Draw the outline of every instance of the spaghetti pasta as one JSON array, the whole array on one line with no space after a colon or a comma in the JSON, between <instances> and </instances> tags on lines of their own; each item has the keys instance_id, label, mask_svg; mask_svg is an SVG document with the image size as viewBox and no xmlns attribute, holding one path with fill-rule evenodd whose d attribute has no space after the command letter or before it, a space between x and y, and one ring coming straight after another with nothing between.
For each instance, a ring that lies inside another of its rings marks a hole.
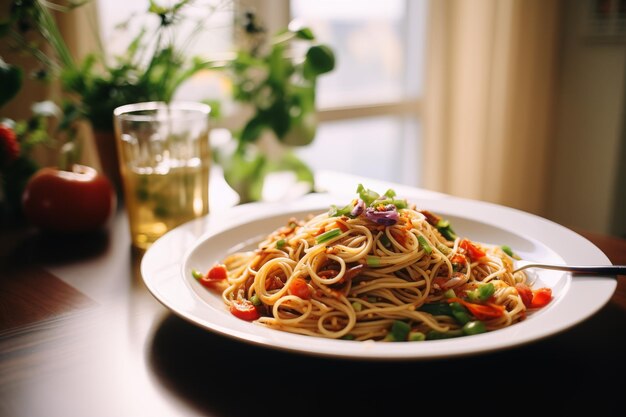
<instances>
[{"instance_id":1,"label":"spaghetti pasta","mask_svg":"<svg viewBox=\"0 0 626 417\"><path fill-rule=\"evenodd\" d=\"M343 208L332 207L328 212L316 215L306 220L290 219L286 225L274 231L254 251L234 253L222 261L228 274L220 287L224 302L236 316L276 329L299 334L331 338L396 341L437 339L469 335L506 327L524 318L528 309L543 306L533 302L534 291L526 284L527 276L522 272L514 273L510 248L491 247L457 237L448 222L429 212L409 207L405 200L396 199L392 190L380 195L359 185L359 197Z\"/></svg>"}]
</instances>

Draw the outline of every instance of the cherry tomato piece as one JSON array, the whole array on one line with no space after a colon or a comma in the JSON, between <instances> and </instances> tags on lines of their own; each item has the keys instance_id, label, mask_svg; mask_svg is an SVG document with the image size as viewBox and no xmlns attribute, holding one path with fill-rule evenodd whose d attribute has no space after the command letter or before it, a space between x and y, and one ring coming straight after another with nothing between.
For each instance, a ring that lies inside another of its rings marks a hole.
<instances>
[{"instance_id":1,"label":"cherry tomato piece","mask_svg":"<svg viewBox=\"0 0 626 417\"><path fill-rule=\"evenodd\" d=\"M247 300L234 300L230 306L230 312L236 317L243 320L249 321L253 321L259 318L260 314L257 308L251 301Z\"/></svg>"},{"instance_id":2,"label":"cherry tomato piece","mask_svg":"<svg viewBox=\"0 0 626 417\"><path fill-rule=\"evenodd\" d=\"M304 278L300 277L296 277L290 282L288 290L289 294L294 295L300 298L308 300L312 297L312 290L307 284Z\"/></svg>"},{"instance_id":3,"label":"cherry tomato piece","mask_svg":"<svg viewBox=\"0 0 626 417\"><path fill-rule=\"evenodd\" d=\"M206 274L196 277L200 283L204 286L208 288L214 289L219 288L219 284L226 280L228 275L228 272L224 264L215 264Z\"/></svg>"},{"instance_id":4,"label":"cherry tomato piece","mask_svg":"<svg viewBox=\"0 0 626 417\"><path fill-rule=\"evenodd\" d=\"M208 271L207 275L208 279L213 280L223 280L227 279L228 275L227 267L223 264L216 264Z\"/></svg>"},{"instance_id":5,"label":"cherry tomato piece","mask_svg":"<svg viewBox=\"0 0 626 417\"><path fill-rule=\"evenodd\" d=\"M515 287L522 300L524 305L529 309L532 303L533 295L532 291L529 286L525 284L519 283L515 285Z\"/></svg>"},{"instance_id":6,"label":"cherry tomato piece","mask_svg":"<svg viewBox=\"0 0 626 417\"><path fill-rule=\"evenodd\" d=\"M552 297L552 292L550 288L541 288L533 292L533 296L531 306L531 308L540 308L545 306L551 301Z\"/></svg>"},{"instance_id":7,"label":"cherry tomato piece","mask_svg":"<svg viewBox=\"0 0 626 417\"><path fill-rule=\"evenodd\" d=\"M464 249L472 261L476 261L482 258L487 255L484 251L472 242L464 238L459 244L460 247Z\"/></svg>"},{"instance_id":8,"label":"cherry tomato piece","mask_svg":"<svg viewBox=\"0 0 626 417\"><path fill-rule=\"evenodd\" d=\"M493 303L480 304L467 302L467 301L457 298L452 298L447 301L450 302L457 302L461 304L466 307L473 316L480 320L487 320L500 317L504 314L505 308L503 306Z\"/></svg>"}]
</instances>

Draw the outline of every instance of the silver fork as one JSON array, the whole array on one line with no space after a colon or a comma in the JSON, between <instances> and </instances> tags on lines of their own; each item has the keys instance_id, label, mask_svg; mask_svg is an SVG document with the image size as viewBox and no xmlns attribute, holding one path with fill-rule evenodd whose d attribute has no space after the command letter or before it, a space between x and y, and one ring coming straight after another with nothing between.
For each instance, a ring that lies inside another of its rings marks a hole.
<instances>
[{"instance_id":1,"label":"silver fork","mask_svg":"<svg viewBox=\"0 0 626 417\"><path fill-rule=\"evenodd\" d=\"M528 268L535 268L566 271L577 274L608 275L606 276L626 275L626 265L605 265L583 266L560 265L550 264L544 264L530 261L519 260L515 261L515 268L514 273Z\"/></svg>"}]
</instances>

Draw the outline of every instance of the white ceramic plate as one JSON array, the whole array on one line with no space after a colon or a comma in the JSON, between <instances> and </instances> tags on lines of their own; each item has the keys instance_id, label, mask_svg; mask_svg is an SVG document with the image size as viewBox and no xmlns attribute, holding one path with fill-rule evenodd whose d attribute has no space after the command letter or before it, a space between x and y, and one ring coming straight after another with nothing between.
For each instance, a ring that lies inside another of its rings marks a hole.
<instances>
[{"instance_id":1,"label":"white ceramic plate","mask_svg":"<svg viewBox=\"0 0 626 417\"><path fill-rule=\"evenodd\" d=\"M345 204L347 200L323 195L298 201L287 206L274 204L255 204L236 207L227 213L215 214L188 223L166 234L149 249L142 260L141 270L145 283L152 294L175 314L205 329L246 342L273 348L316 355L360 359L389 360L447 357L481 353L507 348L535 341L564 330L591 316L609 300L616 287L616 279L579 276L573 278L570 274L554 271L539 271L533 276L539 281L535 285L552 287L554 299L548 306L532 314L524 321L503 329L483 334L454 339L420 342L392 343L333 340L287 333L238 319L230 314L218 294L206 290L191 277L191 269L206 270L229 253L247 247L254 247L261 237L282 225L292 216L301 218L310 213L318 213L327 210L329 204ZM539 217L501 206L456 198L427 196L419 201L407 196L409 200L450 220L458 235L489 244L507 244L525 259L547 262L575 264L611 264L605 255L591 243L579 235L559 225Z\"/></svg>"}]
</instances>

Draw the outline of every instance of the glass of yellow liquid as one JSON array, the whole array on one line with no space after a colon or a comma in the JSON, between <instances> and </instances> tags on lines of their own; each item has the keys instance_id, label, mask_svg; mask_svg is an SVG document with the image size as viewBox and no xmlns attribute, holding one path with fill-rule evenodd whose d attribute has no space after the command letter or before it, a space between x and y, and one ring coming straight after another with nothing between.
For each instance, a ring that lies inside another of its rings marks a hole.
<instances>
[{"instance_id":1,"label":"glass of yellow liquid","mask_svg":"<svg viewBox=\"0 0 626 417\"><path fill-rule=\"evenodd\" d=\"M144 251L163 234L181 224L208 213L209 198L208 194L209 184L210 150L208 133L210 106L193 102L148 102L131 104L114 109L114 124L124 192L124 198L133 246Z\"/></svg>"}]
</instances>

